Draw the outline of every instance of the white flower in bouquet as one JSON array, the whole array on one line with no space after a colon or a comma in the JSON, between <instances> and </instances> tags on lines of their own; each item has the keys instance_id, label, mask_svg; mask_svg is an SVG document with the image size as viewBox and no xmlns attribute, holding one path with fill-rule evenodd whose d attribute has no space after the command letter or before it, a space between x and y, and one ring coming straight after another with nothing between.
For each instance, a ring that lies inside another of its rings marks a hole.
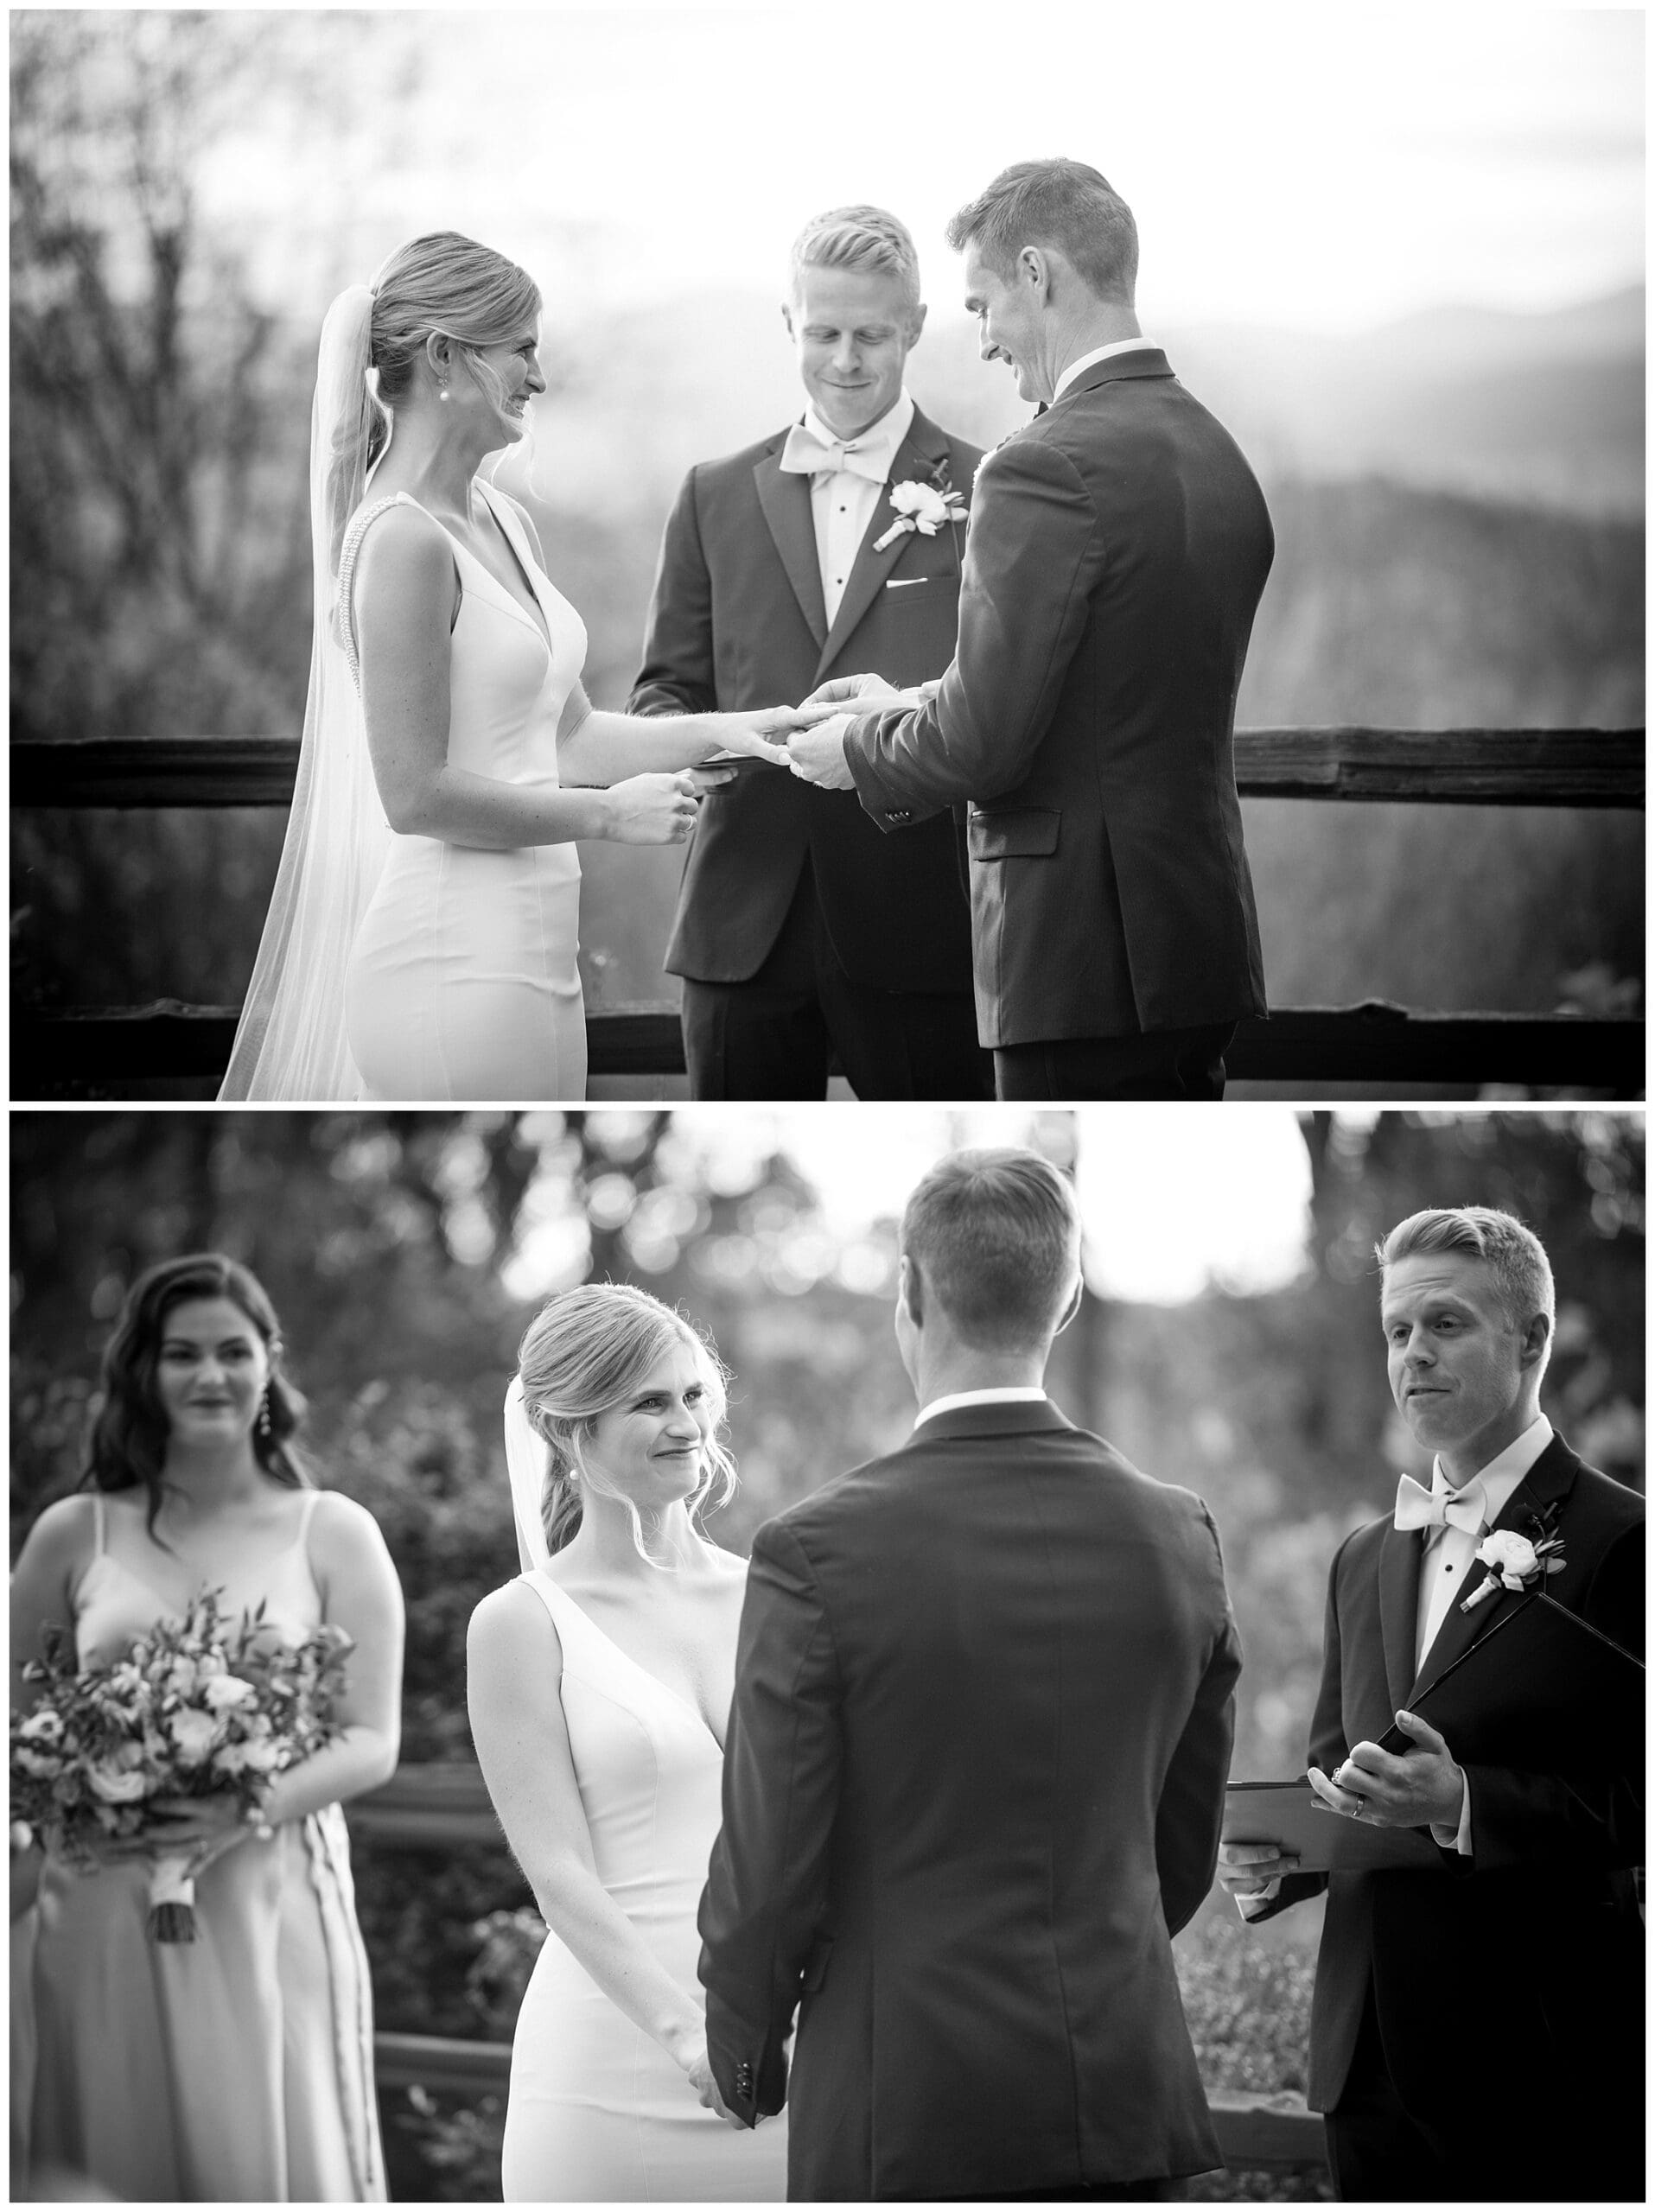
<instances>
[{"instance_id":1,"label":"white flower in bouquet","mask_svg":"<svg viewBox=\"0 0 1655 2212\"><path fill-rule=\"evenodd\" d=\"M30 1745L21 1745L14 1746L11 1756L13 1767L35 1778L44 1779L60 1775L65 1770L65 1758L49 1751L41 1751Z\"/></svg>"},{"instance_id":2,"label":"white flower in bouquet","mask_svg":"<svg viewBox=\"0 0 1655 2212\"><path fill-rule=\"evenodd\" d=\"M138 1802L150 1794L150 1780L140 1769L118 1764L111 1761L93 1765L86 1770L86 1777L89 1786L98 1797L110 1804L131 1804Z\"/></svg>"},{"instance_id":3,"label":"white flower in bouquet","mask_svg":"<svg viewBox=\"0 0 1655 2212\"><path fill-rule=\"evenodd\" d=\"M251 1682L226 1672L217 1675L204 1685L203 1694L205 1702L211 1713L220 1713L256 1703L258 1692Z\"/></svg>"},{"instance_id":4,"label":"white flower in bouquet","mask_svg":"<svg viewBox=\"0 0 1655 2212\"><path fill-rule=\"evenodd\" d=\"M64 1725L60 1715L50 1708L43 1708L29 1716L21 1726L18 1733L23 1740L31 1744L51 1743L60 1740L64 1734Z\"/></svg>"},{"instance_id":5,"label":"white flower in bouquet","mask_svg":"<svg viewBox=\"0 0 1655 2212\"><path fill-rule=\"evenodd\" d=\"M170 1715L168 1725L181 1765L191 1767L201 1765L221 1738L220 1723L211 1714L193 1707L184 1707Z\"/></svg>"}]
</instances>

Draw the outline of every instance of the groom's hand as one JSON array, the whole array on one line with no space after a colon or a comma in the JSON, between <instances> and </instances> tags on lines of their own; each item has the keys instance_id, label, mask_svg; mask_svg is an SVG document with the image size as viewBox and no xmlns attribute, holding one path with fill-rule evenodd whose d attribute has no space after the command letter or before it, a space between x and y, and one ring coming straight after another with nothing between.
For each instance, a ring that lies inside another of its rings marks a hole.
<instances>
[{"instance_id":1,"label":"groom's hand","mask_svg":"<svg viewBox=\"0 0 1655 2212\"><path fill-rule=\"evenodd\" d=\"M793 732L787 741L792 773L821 788L841 791L854 789L854 780L845 758L843 740L853 717L839 713L810 728Z\"/></svg>"},{"instance_id":2,"label":"groom's hand","mask_svg":"<svg viewBox=\"0 0 1655 2212\"><path fill-rule=\"evenodd\" d=\"M824 705L849 705L855 702L870 709L903 696L897 689L879 675L869 673L831 680L817 688L801 703L801 709Z\"/></svg>"},{"instance_id":3,"label":"groom's hand","mask_svg":"<svg viewBox=\"0 0 1655 2212\"><path fill-rule=\"evenodd\" d=\"M1457 1827L1464 1805L1464 1770L1454 1762L1444 1738L1428 1723L1404 1711L1397 1712L1397 1723L1418 1746L1402 1757L1388 1753L1370 1740L1359 1743L1330 1778L1314 1766L1308 1774L1319 1798L1332 1809L1378 1826L1417 1827L1434 1825Z\"/></svg>"}]
</instances>

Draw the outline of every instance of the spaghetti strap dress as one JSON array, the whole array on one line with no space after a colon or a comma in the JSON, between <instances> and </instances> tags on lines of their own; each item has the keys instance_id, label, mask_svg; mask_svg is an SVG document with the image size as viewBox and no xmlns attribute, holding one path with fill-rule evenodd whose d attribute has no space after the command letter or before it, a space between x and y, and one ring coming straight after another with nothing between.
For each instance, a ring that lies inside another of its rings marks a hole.
<instances>
[{"instance_id":1,"label":"spaghetti strap dress","mask_svg":"<svg viewBox=\"0 0 1655 2212\"><path fill-rule=\"evenodd\" d=\"M159 1944L146 1935L149 1864L141 1860L80 1875L48 1856L34 1917L30 1983L35 2048L28 2149L32 2175L66 2188L77 2177L123 2199L153 2202L378 2202L386 2194L375 2105L369 1971L355 1916L345 1819L337 1804L231 1848L195 1879L196 1941ZM73 1598L77 1657L82 1668L107 1668L174 1607L145 1578L147 1538L110 1516L102 1497L95 1498L95 1554ZM308 1560L306 1534L319 1492L304 1494L294 1541L226 1580L226 1601L232 1612L265 1603L267 1624L296 1643L321 1622L323 1604Z\"/></svg>"}]
</instances>

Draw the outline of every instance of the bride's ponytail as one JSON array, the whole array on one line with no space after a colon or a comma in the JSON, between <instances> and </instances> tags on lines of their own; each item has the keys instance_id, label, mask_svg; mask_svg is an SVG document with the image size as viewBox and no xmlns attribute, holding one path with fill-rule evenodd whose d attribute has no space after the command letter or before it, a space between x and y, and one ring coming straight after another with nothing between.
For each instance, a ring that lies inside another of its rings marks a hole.
<instances>
[{"instance_id":1,"label":"bride's ponytail","mask_svg":"<svg viewBox=\"0 0 1655 2212\"><path fill-rule=\"evenodd\" d=\"M325 461L325 510L330 575L337 576L345 527L362 497L367 473L378 454L370 444L376 427L379 433L379 448L381 451L388 434L373 387L377 380L371 366L374 292L369 286L352 286L335 298L323 325L317 393L318 410L326 404L332 430Z\"/></svg>"}]
</instances>

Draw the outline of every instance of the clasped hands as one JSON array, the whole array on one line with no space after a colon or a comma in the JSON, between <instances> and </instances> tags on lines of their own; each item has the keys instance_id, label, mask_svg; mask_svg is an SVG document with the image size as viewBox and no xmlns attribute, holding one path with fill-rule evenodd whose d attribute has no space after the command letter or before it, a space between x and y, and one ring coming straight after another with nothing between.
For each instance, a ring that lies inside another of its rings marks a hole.
<instances>
[{"instance_id":1,"label":"clasped hands","mask_svg":"<svg viewBox=\"0 0 1655 2212\"><path fill-rule=\"evenodd\" d=\"M798 715L812 716L811 725L796 728L788 739L788 765L795 776L824 789L849 791L855 784L844 756L843 739L854 716L845 707L854 701L859 712L896 707L910 710L929 702L939 687L939 679L902 691L876 675L866 674L833 680L819 687L800 703Z\"/></svg>"},{"instance_id":2,"label":"clasped hands","mask_svg":"<svg viewBox=\"0 0 1655 2212\"><path fill-rule=\"evenodd\" d=\"M858 712L892 707L911 709L924 704L937 693L938 682L901 691L877 675L866 674L828 681L793 709L780 708L754 714L718 717L732 725L728 739L729 748L788 766L795 776L824 789L849 791L854 781L844 757L843 738L854 715L847 709L853 701Z\"/></svg>"}]
</instances>

